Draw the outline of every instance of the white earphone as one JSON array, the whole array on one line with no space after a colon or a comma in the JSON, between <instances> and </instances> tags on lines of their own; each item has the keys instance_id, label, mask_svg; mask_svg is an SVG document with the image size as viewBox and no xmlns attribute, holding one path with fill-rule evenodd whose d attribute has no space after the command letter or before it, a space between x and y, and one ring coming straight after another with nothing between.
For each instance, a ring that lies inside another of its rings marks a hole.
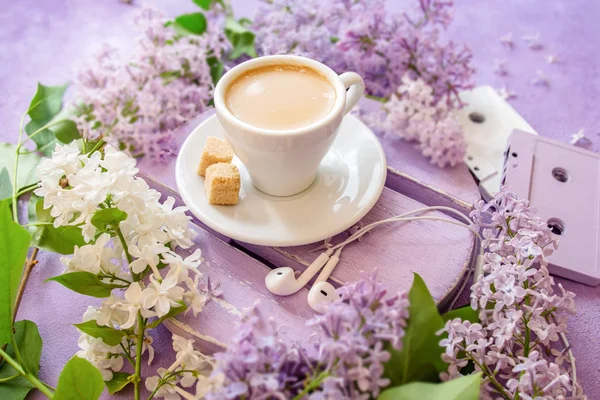
<instances>
[{"instance_id":1,"label":"white earphone","mask_svg":"<svg viewBox=\"0 0 600 400\"><path fill-rule=\"evenodd\" d=\"M320 270L320 272L309 292L307 297L310 307L317 312L322 312L325 305L339 298L334 286L327 280L339 262L341 253L344 247L377 226L390 222L403 221L428 220L442 221L468 228L474 235L475 241L481 243L481 238L478 232L472 225L472 221L464 214L450 207L438 206L419 208L418 209L383 220L374 222L361 228L344 241L329 248L318 256L300 276L296 278L294 269L287 267L282 267L274 269L265 276L265 284L269 291L276 295L285 296L293 294L301 290ZM466 222L432 216L409 216L414 214L418 214L427 211L445 211L456 215ZM472 259L472 267L468 271L474 270L476 278L482 272L483 256L481 247L477 256ZM469 277L467 275L459 292L463 290ZM454 305L455 299L450 306Z\"/></svg>"}]
</instances>

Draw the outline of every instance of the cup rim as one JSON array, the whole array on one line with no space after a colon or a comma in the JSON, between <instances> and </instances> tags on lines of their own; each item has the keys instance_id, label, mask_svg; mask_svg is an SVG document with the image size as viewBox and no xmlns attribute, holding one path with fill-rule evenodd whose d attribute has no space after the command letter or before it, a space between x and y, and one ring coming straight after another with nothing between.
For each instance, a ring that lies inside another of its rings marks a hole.
<instances>
[{"instance_id":1,"label":"cup rim","mask_svg":"<svg viewBox=\"0 0 600 400\"><path fill-rule=\"evenodd\" d=\"M224 74L218 82L215 88L214 97L215 108L218 115L227 119L229 123L244 131L250 131L268 136L297 136L313 132L325 126L335 123L337 119L343 111L345 106L345 88L338 74L326 65L310 58L294 55L272 55L254 58L244 62L234 67ZM322 119L305 126L299 128L278 130L262 128L248 123L236 117L229 109L225 103L225 93L230 84L238 77L245 72L252 69L276 64L288 64L305 66L313 69L320 73L327 79L334 89L336 97L333 107Z\"/></svg>"}]
</instances>

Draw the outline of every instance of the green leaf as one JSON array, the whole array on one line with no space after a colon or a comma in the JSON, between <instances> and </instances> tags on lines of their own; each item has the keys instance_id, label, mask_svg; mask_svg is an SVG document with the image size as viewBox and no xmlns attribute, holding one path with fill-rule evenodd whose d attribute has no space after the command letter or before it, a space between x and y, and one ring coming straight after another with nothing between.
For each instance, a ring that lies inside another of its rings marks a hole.
<instances>
[{"instance_id":1,"label":"green leaf","mask_svg":"<svg viewBox=\"0 0 600 400\"><path fill-rule=\"evenodd\" d=\"M398 351L389 346L391 357L389 361L385 363L385 376L390 379L394 386L416 381L438 381L438 373L447 370L447 364L441 360L442 348L439 344L440 337L435 334L445 325L437 309L435 302L421 277L415 273L413 285L409 292L409 318L405 332L402 350Z\"/></svg>"},{"instance_id":2,"label":"green leaf","mask_svg":"<svg viewBox=\"0 0 600 400\"><path fill-rule=\"evenodd\" d=\"M113 372L113 378L109 381L104 381L109 393L112 394L119 392L121 390L131 382L129 379L132 375L127 373L121 372Z\"/></svg>"},{"instance_id":3,"label":"green leaf","mask_svg":"<svg viewBox=\"0 0 600 400\"><path fill-rule=\"evenodd\" d=\"M26 398L28 394L34 387L32 383L22 376L19 376L15 378L5 382L0 383L0 399L18 400L22 400ZM0 379L4 379L15 376L18 372L5 362L4 364L0 369ZM9 354L13 358L17 357L13 354Z\"/></svg>"},{"instance_id":4,"label":"green leaf","mask_svg":"<svg viewBox=\"0 0 600 400\"><path fill-rule=\"evenodd\" d=\"M54 134L56 138L61 142L65 144L71 143L74 140L81 138L81 135L79 131L75 122L69 119L65 119L50 128Z\"/></svg>"},{"instance_id":5,"label":"green leaf","mask_svg":"<svg viewBox=\"0 0 600 400\"><path fill-rule=\"evenodd\" d=\"M19 349L24 362L22 366L33 374L37 376L39 370L39 366L42 344L42 340L40 336L36 324L30 321L23 320L15 323L15 340ZM0 383L0 399L22 400L34 386L27 380L22 375L8 381ZM17 371L5 362L0 368L0 379L4 379L17 375ZM7 346L6 351L13 359L17 358L11 341Z\"/></svg>"},{"instance_id":6,"label":"green leaf","mask_svg":"<svg viewBox=\"0 0 600 400\"><path fill-rule=\"evenodd\" d=\"M29 245L31 241L31 237L25 228L13 221L11 212L9 208L9 201L2 201L0 204L0 346L11 341L12 319L12 314L17 291L19 286Z\"/></svg>"},{"instance_id":7,"label":"green leaf","mask_svg":"<svg viewBox=\"0 0 600 400\"><path fill-rule=\"evenodd\" d=\"M62 226L57 228L52 225L39 225L33 235L33 243L39 248L61 254L73 254L75 245L80 247L86 244L83 237L81 228L74 226ZM49 223L54 220L50 214L50 209L43 209L44 200L36 196L37 200L35 204L35 211L36 215L35 220L36 223ZM30 216L30 223L33 222Z\"/></svg>"},{"instance_id":8,"label":"green leaf","mask_svg":"<svg viewBox=\"0 0 600 400\"><path fill-rule=\"evenodd\" d=\"M45 86L38 83L37 91L33 99L27 112L32 120L25 126L26 133L30 136L37 131L42 128L58 115L61 110L64 93L68 85L56 86ZM31 139L37 144L37 150L48 156L50 155L57 142L55 132L50 129L45 129L37 134Z\"/></svg>"},{"instance_id":9,"label":"green leaf","mask_svg":"<svg viewBox=\"0 0 600 400\"><path fill-rule=\"evenodd\" d=\"M234 48L228 57L232 60L236 59L242 55L245 54L251 57L257 57L255 46L255 35L248 29L244 25L246 24L244 20L237 21L231 17L226 20L225 31L226 36Z\"/></svg>"},{"instance_id":10,"label":"green leaf","mask_svg":"<svg viewBox=\"0 0 600 400\"><path fill-rule=\"evenodd\" d=\"M91 273L81 271L83 272L75 272L64 274L49 278L44 282L51 281L55 281L72 290L78 293L99 298L105 298L110 296L112 290L116 288L120 288L123 286L113 284L105 283L96 275Z\"/></svg>"},{"instance_id":11,"label":"green leaf","mask_svg":"<svg viewBox=\"0 0 600 400\"><path fill-rule=\"evenodd\" d=\"M442 317L444 322L457 318L459 318L464 321L469 321L473 323L477 323L480 322L479 317L479 312L475 310L469 305L463 307L452 310L445 313Z\"/></svg>"},{"instance_id":12,"label":"green leaf","mask_svg":"<svg viewBox=\"0 0 600 400\"><path fill-rule=\"evenodd\" d=\"M198 12L196 13L184 14L179 16L175 18L176 25L188 32L192 34L201 35L206 31L207 25L207 20L203 13Z\"/></svg>"},{"instance_id":13,"label":"green leaf","mask_svg":"<svg viewBox=\"0 0 600 400\"><path fill-rule=\"evenodd\" d=\"M38 83L38 88L27 112L32 120L24 128L29 137L56 118L58 118L61 111L64 93L68 85L56 86L45 86ZM81 137L75 123L70 120L64 120L35 134L31 139L37 144L37 150L48 156L51 154L57 142L69 143L73 140Z\"/></svg>"},{"instance_id":14,"label":"green leaf","mask_svg":"<svg viewBox=\"0 0 600 400\"><path fill-rule=\"evenodd\" d=\"M95 400L99 398L104 389L104 382L102 376L96 367L94 367L88 360L74 356L67 363L61 373L53 398L53 400Z\"/></svg>"},{"instance_id":15,"label":"green leaf","mask_svg":"<svg viewBox=\"0 0 600 400\"><path fill-rule=\"evenodd\" d=\"M119 223L127 218L127 213L119 209L115 208L109 208L105 209L102 209L95 212L91 219L91 223L99 230L104 231L112 227L117 227Z\"/></svg>"},{"instance_id":16,"label":"green leaf","mask_svg":"<svg viewBox=\"0 0 600 400\"><path fill-rule=\"evenodd\" d=\"M8 175L8 171L6 167L3 167L0 173L0 201L12 197L12 187L9 174Z\"/></svg>"},{"instance_id":17,"label":"green leaf","mask_svg":"<svg viewBox=\"0 0 600 400\"><path fill-rule=\"evenodd\" d=\"M59 113L62 107L62 102L63 96L68 84L57 86L45 86L39 83L38 84L37 91L33 98L27 111L32 120L37 121L45 121L40 127L47 123Z\"/></svg>"},{"instance_id":18,"label":"green leaf","mask_svg":"<svg viewBox=\"0 0 600 400\"><path fill-rule=\"evenodd\" d=\"M126 336L126 332L112 328L111 327L98 325L96 321L92 320L78 324L74 324L78 329L87 334L93 337L103 339L104 343L105 343L111 346L115 346L120 344L123 337Z\"/></svg>"},{"instance_id":19,"label":"green leaf","mask_svg":"<svg viewBox=\"0 0 600 400\"><path fill-rule=\"evenodd\" d=\"M378 400L479 400L481 380L481 371L480 373L465 376L445 382L436 384L423 382L415 382L385 390L378 398Z\"/></svg>"},{"instance_id":20,"label":"green leaf","mask_svg":"<svg viewBox=\"0 0 600 400\"><path fill-rule=\"evenodd\" d=\"M39 181L39 176L37 167L41 159L37 154L33 153L23 154L19 155L19 160L17 177L18 185L17 190L35 183ZM6 169L8 173L11 185L11 194L13 182L14 167L16 151L17 146L15 145L4 143L0 143L0 170Z\"/></svg>"},{"instance_id":21,"label":"green leaf","mask_svg":"<svg viewBox=\"0 0 600 400\"><path fill-rule=\"evenodd\" d=\"M31 140L37 145L37 150L41 152L46 156L50 156L55 146L58 142L53 131L47 128L33 136ZM27 124L25 125L25 129L26 133L30 136L38 130L45 126L49 121L43 120L32 120Z\"/></svg>"},{"instance_id":22,"label":"green leaf","mask_svg":"<svg viewBox=\"0 0 600 400\"><path fill-rule=\"evenodd\" d=\"M187 308L186 304L182 302L179 302L180 306L178 307L172 307L169 312L165 315L155 320L151 323L148 326L149 329L153 329L159 325L165 320L169 318L173 317L185 311Z\"/></svg>"},{"instance_id":23,"label":"green leaf","mask_svg":"<svg viewBox=\"0 0 600 400\"><path fill-rule=\"evenodd\" d=\"M194 3L200 7L205 10L209 10L213 2L213 0L193 0Z\"/></svg>"},{"instance_id":24,"label":"green leaf","mask_svg":"<svg viewBox=\"0 0 600 400\"><path fill-rule=\"evenodd\" d=\"M15 331L15 341L19 349L20 354L23 359L22 367L27 371L37 376L39 372L39 368L42 345L42 341L36 324L31 321L26 320L22 320L15 323L14 327ZM5 382L0 383L0 399L20 400L25 398L27 394L34 386L27 380L21 376ZM19 373L7 363L4 363L0 369L0 379L11 377ZM8 345L6 351L14 360L16 357L15 352L11 341Z\"/></svg>"},{"instance_id":25,"label":"green leaf","mask_svg":"<svg viewBox=\"0 0 600 400\"><path fill-rule=\"evenodd\" d=\"M210 68L212 80L214 85L218 82L221 77L222 77L224 69L224 64L216 57L215 56L207 58L207 63Z\"/></svg>"},{"instance_id":26,"label":"green leaf","mask_svg":"<svg viewBox=\"0 0 600 400\"><path fill-rule=\"evenodd\" d=\"M37 326L34 322L27 320L21 320L14 323L15 333L15 339L23 361L21 364L24 369L36 376L38 375L40 367L40 360L43 343Z\"/></svg>"}]
</instances>

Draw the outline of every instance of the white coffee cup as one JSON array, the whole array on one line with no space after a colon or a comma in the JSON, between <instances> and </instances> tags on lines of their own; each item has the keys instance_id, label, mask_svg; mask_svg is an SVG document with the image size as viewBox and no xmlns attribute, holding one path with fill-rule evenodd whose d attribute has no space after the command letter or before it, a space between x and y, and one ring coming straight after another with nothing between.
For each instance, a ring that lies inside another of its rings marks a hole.
<instances>
[{"instance_id":1,"label":"white coffee cup","mask_svg":"<svg viewBox=\"0 0 600 400\"><path fill-rule=\"evenodd\" d=\"M361 77L352 71L339 75L322 63L305 57L286 55L275 55L255 58L238 65L227 72L220 80L215 89L214 100L217 117L224 129L226 138L232 146L236 155L246 167L252 179L254 186L263 192L275 196L288 196L296 194L308 188L315 179L319 165L333 143L343 118L356 104L364 93L364 83ZM235 79L246 71L266 66L283 64L303 66L311 68L326 77L334 89L336 97L332 110L321 120L301 128L286 130L270 130L253 126L235 117L226 105L225 96L226 90Z\"/></svg>"}]
</instances>

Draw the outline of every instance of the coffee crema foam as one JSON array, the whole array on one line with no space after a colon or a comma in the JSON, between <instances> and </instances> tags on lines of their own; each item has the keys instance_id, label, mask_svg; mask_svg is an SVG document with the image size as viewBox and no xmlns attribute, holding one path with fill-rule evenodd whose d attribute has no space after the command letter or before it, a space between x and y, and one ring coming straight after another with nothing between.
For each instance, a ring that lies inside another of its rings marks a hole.
<instances>
[{"instance_id":1,"label":"coffee crema foam","mask_svg":"<svg viewBox=\"0 0 600 400\"><path fill-rule=\"evenodd\" d=\"M332 109L336 99L335 91L328 79L313 69L303 66L282 64L260 67L247 71L235 79L226 90L225 101L228 108L235 117L249 124L259 128L273 130L289 130L304 127L323 119Z\"/></svg>"}]
</instances>

